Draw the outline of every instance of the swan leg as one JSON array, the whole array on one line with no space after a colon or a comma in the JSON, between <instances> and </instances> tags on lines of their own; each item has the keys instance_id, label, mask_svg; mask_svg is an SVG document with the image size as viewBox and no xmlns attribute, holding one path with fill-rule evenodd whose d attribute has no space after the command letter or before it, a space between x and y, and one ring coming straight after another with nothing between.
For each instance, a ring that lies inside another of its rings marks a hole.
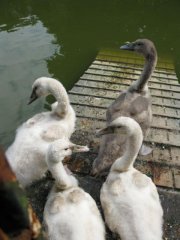
<instances>
[{"instance_id":1,"label":"swan leg","mask_svg":"<svg viewBox=\"0 0 180 240\"><path fill-rule=\"evenodd\" d=\"M143 156L147 155L151 153L153 149L151 147L147 146L144 144L143 143L139 151L139 155L143 155Z\"/></svg>"}]
</instances>

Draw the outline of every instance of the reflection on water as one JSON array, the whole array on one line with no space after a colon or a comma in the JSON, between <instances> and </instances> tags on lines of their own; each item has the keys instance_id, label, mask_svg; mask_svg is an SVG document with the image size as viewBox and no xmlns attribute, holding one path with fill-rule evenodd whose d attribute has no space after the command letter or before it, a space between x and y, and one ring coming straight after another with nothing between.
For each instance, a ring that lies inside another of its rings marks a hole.
<instances>
[{"instance_id":1,"label":"reflection on water","mask_svg":"<svg viewBox=\"0 0 180 240\"><path fill-rule=\"evenodd\" d=\"M29 117L43 109L42 101L38 101L30 106L25 105L29 96L32 83L34 79L40 76L52 76L62 81L67 89L71 88L75 82L93 60L100 48L111 48L118 50L120 45L126 41L130 41L140 38L148 38L154 41L158 51L159 56L171 57L174 62L178 76L180 75L180 25L179 16L180 0L110 0L112 1L96 0L87 1L81 0L50 0L24 0L18 1L8 0L1 0L0 7L0 103L1 115L0 122L1 126L0 131L0 142L5 146L9 145L13 138L15 130L19 124Z\"/></svg>"},{"instance_id":2,"label":"reflection on water","mask_svg":"<svg viewBox=\"0 0 180 240\"><path fill-rule=\"evenodd\" d=\"M23 18L21 23L20 23L13 28L7 31L3 30L0 33L0 86L1 92L0 97L1 117L0 122L2 127L1 129L0 136L1 144L5 145L9 143L10 136L14 136L14 130L22 122L33 114L38 112L42 107L42 103L39 101L35 104L31 106L27 106L28 98L31 92L31 86L35 78L42 76L50 76L47 65L47 60L52 58L61 51L59 45L55 44L55 37L47 32L47 30L43 25L35 16L30 16L32 17ZM0 25L1 29L5 29L6 25ZM31 23L33 18L33 24Z\"/></svg>"}]
</instances>

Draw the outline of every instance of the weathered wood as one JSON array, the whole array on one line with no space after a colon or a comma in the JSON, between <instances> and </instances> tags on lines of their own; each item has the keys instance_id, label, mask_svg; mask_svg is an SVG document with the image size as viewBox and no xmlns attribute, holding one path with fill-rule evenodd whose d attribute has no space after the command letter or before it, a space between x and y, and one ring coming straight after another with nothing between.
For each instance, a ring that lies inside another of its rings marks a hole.
<instances>
[{"instance_id":1,"label":"weathered wood","mask_svg":"<svg viewBox=\"0 0 180 240\"><path fill-rule=\"evenodd\" d=\"M139 57L135 52L134 57L132 53L128 52L127 51L124 55L121 50L121 52L114 51L109 51L109 48L107 51L103 49L103 51L100 51L96 58L96 60L98 60L116 63L116 62L126 64L137 67L139 67L144 64L144 60L143 57ZM172 62L168 58L166 62L165 60L159 58L157 68L156 66L156 70L165 71L163 70L170 72L174 72L174 66Z\"/></svg>"},{"instance_id":2,"label":"weathered wood","mask_svg":"<svg viewBox=\"0 0 180 240\"><path fill-rule=\"evenodd\" d=\"M105 98L113 100L117 98L119 95L121 91L107 90L108 89L103 90L102 88L100 92L99 89L95 88L91 88L78 85L78 82L73 88L73 89L69 91L69 93L83 95L88 95L88 96ZM164 107L169 107L173 108L178 109L180 108L180 100L173 99L169 98L165 98L160 96L153 96L152 100L152 104L155 104ZM121 90L123 87L122 85ZM125 87L124 89L126 89Z\"/></svg>"},{"instance_id":3,"label":"weathered wood","mask_svg":"<svg viewBox=\"0 0 180 240\"><path fill-rule=\"evenodd\" d=\"M100 98L91 96L81 95L70 94L70 98L72 103L75 104L81 104L94 107L99 107L106 110L108 106L112 103L112 100L105 98ZM180 114L180 109L176 109L168 107L165 107L153 105L152 108L153 113L159 115L159 116L163 116L171 118L178 118Z\"/></svg>"},{"instance_id":4,"label":"weathered wood","mask_svg":"<svg viewBox=\"0 0 180 240\"><path fill-rule=\"evenodd\" d=\"M118 84L111 82L103 82L92 80L87 80L83 79L83 80L80 79L76 84L76 86L79 86L93 88L98 88L100 89L110 91L108 90L118 91L119 93L120 89L122 90L127 89L127 85L122 84ZM155 96L163 98L171 99L180 100L180 94L175 92L172 92L170 88L169 90L171 91L164 91L156 89L150 89L150 92L152 96Z\"/></svg>"},{"instance_id":5,"label":"weathered wood","mask_svg":"<svg viewBox=\"0 0 180 240\"><path fill-rule=\"evenodd\" d=\"M114 62L99 60L93 60L95 61L91 64L98 64L108 66L120 67L123 68L135 70L139 71L139 74L142 70L142 66L126 63ZM153 73L154 76L155 73L159 75L160 74L164 74L169 76L170 78L171 76L176 79L177 79L176 74L174 71L174 69L170 70L170 72L167 68L164 70L161 69L157 67L156 68Z\"/></svg>"},{"instance_id":6,"label":"weathered wood","mask_svg":"<svg viewBox=\"0 0 180 240\"><path fill-rule=\"evenodd\" d=\"M86 72L81 78L81 79L90 80L98 80L104 82L109 82L127 85L129 85L140 76L139 73L136 77L134 74L127 74L121 73L116 76L116 74L114 77L113 73L111 77L110 73L108 76L106 73L104 75L100 75L96 73L98 72L90 71L91 72L86 71ZM166 91L167 91L170 89L174 92L180 92L180 85L177 85L177 81L178 80L174 81L173 80L174 84L172 82L172 80L168 80L164 78L162 79L164 80L156 81L157 78L156 77L154 81L152 77L152 80L148 83L150 89L160 89ZM176 82L176 84L174 83Z\"/></svg>"},{"instance_id":7,"label":"weathered wood","mask_svg":"<svg viewBox=\"0 0 180 240\"><path fill-rule=\"evenodd\" d=\"M167 131L167 129L160 129L156 127L157 128L151 128L151 134L149 134L146 140L146 141L156 143L167 145L180 147L180 136L178 132L176 131ZM104 120L104 122L106 118L105 116L106 112L105 109L98 108L96 107L90 108L89 106L85 105L78 105L78 106L73 104L73 106L75 110L78 117L83 117L100 120Z\"/></svg>"},{"instance_id":8,"label":"weathered wood","mask_svg":"<svg viewBox=\"0 0 180 240\"><path fill-rule=\"evenodd\" d=\"M141 161L146 161L154 163L166 166L168 170L165 169L160 172L160 168L155 167L154 173L155 179L154 179L157 185L170 188L179 188L177 181L179 178L179 172L175 169L180 167L179 161L180 149L180 87L172 64L167 62L160 62L153 74L149 82L149 87L152 98L152 105L153 119L150 132L145 140L147 144L150 144L154 146L154 150L151 156L145 157L137 157ZM69 92L71 102L77 114L79 130L83 128L85 132L88 132L88 136L94 136L95 129L105 126L106 112L107 107L119 96L120 92L124 90L135 80L140 76L144 62L135 57L133 59L121 57L120 55L116 56L116 52L110 55L105 53L100 53L74 86ZM88 138L91 143L96 140ZM158 171L160 175L159 180L157 179L158 175Z\"/></svg>"},{"instance_id":9,"label":"weathered wood","mask_svg":"<svg viewBox=\"0 0 180 240\"><path fill-rule=\"evenodd\" d=\"M119 73L131 75L131 74L136 76L136 77L140 75L142 71L142 68L134 68L127 66L129 65L124 65L120 64L115 66L109 64L96 61L95 61L90 65L89 69L97 69L106 71L110 71L115 73ZM177 77L176 75L172 73L170 74L167 72L154 71L152 75L152 79L150 79L150 83L151 82L153 78L161 79L161 78L165 80L175 80L177 81ZM172 82L176 84L178 83L174 81Z\"/></svg>"},{"instance_id":10,"label":"weathered wood","mask_svg":"<svg viewBox=\"0 0 180 240\"><path fill-rule=\"evenodd\" d=\"M84 73L89 74L100 76L109 77L107 76L117 78L124 80L136 80L137 78L137 76L133 74L117 72L108 71L96 69L89 69ZM163 78L158 81L158 79L154 77L152 77L150 82L155 83L159 82L160 83L164 83L162 84L167 85L178 86L177 82L175 80L169 79L165 79Z\"/></svg>"}]
</instances>

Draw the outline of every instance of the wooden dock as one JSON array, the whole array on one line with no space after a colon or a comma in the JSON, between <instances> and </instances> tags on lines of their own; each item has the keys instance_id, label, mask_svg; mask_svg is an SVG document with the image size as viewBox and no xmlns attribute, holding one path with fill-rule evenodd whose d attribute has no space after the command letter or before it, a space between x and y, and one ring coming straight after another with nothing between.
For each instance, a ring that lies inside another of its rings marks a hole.
<instances>
[{"instance_id":1,"label":"wooden dock","mask_svg":"<svg viewBox=\"0 0 180 240\"><path fill-rule=\"evenodd\" d=\"M71 103L76 112L77 118L76 130L72 137L73 142L81 144L87 144L91 149L89 153L74 154L68 166L76 175L81 186L92 195L100 208L100 203L99 199L100 189L104 180L103 178L94 178L89 175L93 161L97 156L99 145L99 138L94 137L96 129L105 126L105 115L107 107L119 96L120 91L126 89L134 80L138 78L141 72L144 60L139 58L134 54L114 51L105 50L100 52L96 58L74 86L69 92ZM164 240L175 240L180 239L180 144L180 86L172 63L159 59L157 67L149 83L149 86L152 97L153 120L151 129L147 138L146 143L152 146L153 150L152 154L143 157L138 156L135 164L136 168L151 177L157 186L164 211ZM46 202L46 197L53 183L52 179L48 177L39 181L38 183L31 186L28 191L28 195L35 210L41 221L45 202ZM108 230L106 240L116 240Z\"/></svg>"},{"instance_id":2,"label":"wooden dock","mask_svg":"<svg viewBox=\"0 0 180 240\"><path fill-rule=\"evenodd\" d=\"M156 185L174 189L180 189L180 105L180 84L179 84L172 64L165 62L159 62L157 67L149 83L149 87L152 98L152 102L153 120L150 132L147 138L145 139L146 143L153 147L153 152L148 156L138 157L139 163L142 163L143 169L140 165L140 170L152 177ZM120 53L105 51L99 53L96 58L74 86L69 92L71 102L77 114L78 120L78 127L79 129L83 128L92 137L89 142L98 142L98 139L94 138L95 129L105 126L106 109L119 95L120 91L125 89L135 80L139 77L142 69L142 60L138 58L133 58L132 55L121 56ZM148 161L148 165L144 164Z\"/></svg>"},{"instance_id":3,"label":"wooden dock","mask_svg":"<svg viewBox=\"0 0 180 240\"><path fill-rule=\"evenodd\" d=\"M175 240L180 239L180 169L180 86L172 63L160 59L156 68L149 82L149 87L152 98L153 121L149 134L145 140L146 144L152 146L153 150L152 154L145 156L139 156L135 164L136 168L151 177L158 188L164 212L164 239L169 240ZM122 90L126 89L132 82L138 78L142 70L144 60L139 58L134 54L129 53L123 55L122 51L116 52L107 50L99 52L96 58L74 86L69 92L70 99L77 116L77 129L73 137L73 140L82 144L88 144L91 148L91 152L82 157L82 155L78 155L74 161L74 164L70 163L69 167L80 176L85 176L79 179L82 186L87 191L95 198L97 203L99 200L99 190L103 181L88 177L91 169L92 162L97 156L99 145L99 139L95 137L95 133L96 129L105 126L106 109L119 95ZM109 240L113 239L112 235L108 232L107 239Z\"/></svg>"}]
</instances>

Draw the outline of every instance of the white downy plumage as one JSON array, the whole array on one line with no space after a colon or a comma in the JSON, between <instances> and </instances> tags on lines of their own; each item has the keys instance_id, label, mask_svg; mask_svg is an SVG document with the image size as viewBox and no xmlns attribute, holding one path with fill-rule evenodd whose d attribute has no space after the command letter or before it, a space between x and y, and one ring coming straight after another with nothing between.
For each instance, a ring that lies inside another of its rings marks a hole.
<instances>
[{"instance_id":1,"label":"white downy plumage","mask_svg":"<svg viewBox=\"0 0 180 240\"><path fill-rule=\"evenodd\" d=\"M105 220L111 231L119 235L122 240L162 240L163 211L160 202L158 193L155 185L149 177L134 168L133 165L143 140L142 131L138 123L130 117L120 117L113 121L105 128L99 131L99 135L111 133L122 135L127 135L127 143L125 153L115 161L110 170L108 177L102 187L100 197L105 217Z\"/></svg>"},{"instance_id":2,"label":"white downy plumage","mask_svg":"<svg viewBox=\"0 0 180 240\"><path fill-rule=\"evenodd\" d=\"M56 98L57 102L52 105L52 111L43 112L35 115L24 123L17 129L15 139L11 146L7 149L6 154L7 158L19 181L23 187L25 187L43 176L47 169L47 165L45 159L46 154L48 145L55 140L61 138L66 137L70 138L70 137L74 130L75 126L75 119L76 121L75 113L69 102L69 99L66 91L62 84L58 81L54 79L45 77L40 78L36 79L32 87L33 88L29 103L41 96L46 96L52 94Z\"/></svg>"},{"instance_id":3,"label":"white downy plumage","mask_svg":"<svg viewBox=\"0 0 180 240\"><path fill-rule=\"evenodd\" d=\"M79 146L73 144L68 141L58 140L50 145L47 156L47 161L48 167L52 174L55 179L55 184L50 193L47 200L44 211L44 222L46 231L47 239L52 240L61 240L59 239L68 240L105 240L105 233L104 224L95 202L91 196L82 189L83 188L78 187L78 183L75 177L69 174L65 169L62 163L63 160L66 156L71 155L72 151L80 152L88 150L87 147Z\"/></svg>"}]
</instances>

